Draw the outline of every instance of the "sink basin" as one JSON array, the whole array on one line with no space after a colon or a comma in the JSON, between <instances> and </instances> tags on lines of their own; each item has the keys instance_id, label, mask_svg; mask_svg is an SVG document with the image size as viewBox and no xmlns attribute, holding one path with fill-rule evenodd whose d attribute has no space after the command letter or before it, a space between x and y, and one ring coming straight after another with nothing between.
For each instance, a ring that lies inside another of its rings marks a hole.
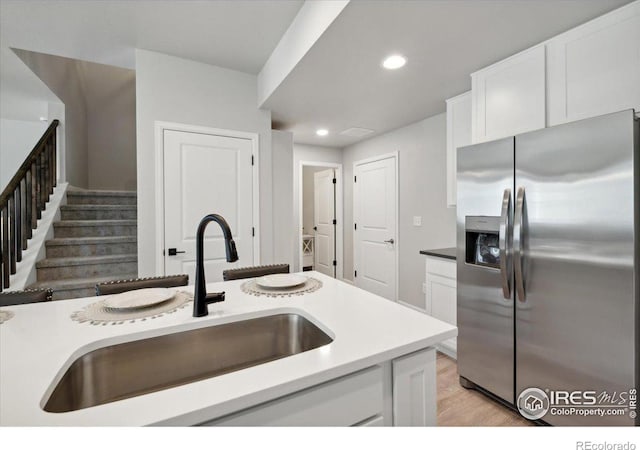
<instances>
[{"instance_id":1,"label":"sink basin","mask_svg":"<svg viewBox=\"0 0 640 450\"><path fill-rule=\"evenodd\" d=\"M44 407L44 411L57 413L73 411L145 394L221 375L311 350L330 343L333 339L304 317L296 314L279 314L149 338L110 346L91 351L74 361L56 386Z\"/></svg>"}]
</instances>

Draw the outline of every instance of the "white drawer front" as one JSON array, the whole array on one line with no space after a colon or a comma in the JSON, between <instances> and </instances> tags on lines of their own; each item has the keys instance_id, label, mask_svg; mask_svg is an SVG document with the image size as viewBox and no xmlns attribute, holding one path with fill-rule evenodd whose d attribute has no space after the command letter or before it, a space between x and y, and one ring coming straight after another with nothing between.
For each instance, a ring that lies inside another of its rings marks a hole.
<instances>
[{"instance_id":1,"label":"white drawer front","mask_svg":"<svg viewBox=\"0 0 640 450\"><path fill-rule=\"evenodd\" d=\"M349 426L361 423L377 415L382 415L383 409L383 376L382 367L375 366L357 373L304 390L241 412L202 424L206 426Z\"/></svg>"}]
</instances>

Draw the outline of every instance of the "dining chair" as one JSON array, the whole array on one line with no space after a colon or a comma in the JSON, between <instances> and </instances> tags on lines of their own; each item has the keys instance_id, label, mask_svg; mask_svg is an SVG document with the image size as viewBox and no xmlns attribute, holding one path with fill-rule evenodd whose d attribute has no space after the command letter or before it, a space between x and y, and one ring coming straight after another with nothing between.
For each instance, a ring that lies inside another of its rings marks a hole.
<instances>
[{"instance_id":1,"label":"dining chair","mask_svg":"<svg viewBox=\"0 0 640 450\"><path fill-rule=\"evenodd\" d=\"M96 296L105 295L116 294L132 290L147 288L163 288L185 286L188 284L189 276L186 274L179 274L181 275L176 275L131 279L117 280L96 284Z\"/></svg>"},{"instance_id":2,"label":"dining chair","mask_svg":"<svg viewBox=\"0 0 640 450\"><path fill-rule=\"evenodd\" d=\"M274 264L270 265L257 266L224 270L223 273L223 280L225 281L258 277L273 274L289 273L290 269L289 264Z\"/></svg>"},{"instance_id":3,"label":"dining chair","mask_svg":"<svg viewBox=\"0 0 640 450\"><path fill-rule=\"evenodd\" d=\"M8 306L44 302L52 301L52 297L53 293L52 289L31 289L29 290L25 290L5 292L0 293L0 306Z\"/></svg>"}]
</instances>

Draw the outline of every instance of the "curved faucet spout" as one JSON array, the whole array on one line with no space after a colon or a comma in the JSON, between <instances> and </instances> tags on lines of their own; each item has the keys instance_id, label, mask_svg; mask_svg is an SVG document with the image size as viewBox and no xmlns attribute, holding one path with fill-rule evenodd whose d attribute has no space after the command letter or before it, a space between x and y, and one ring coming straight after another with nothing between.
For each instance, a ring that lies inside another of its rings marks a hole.
<instances>
[{"instance_id":1,"label":"curved faucet spout","mask_svg":"<svg viewBox=\"0 0 640 450\"><path fill-rule=\"evenodd\" d=\"M229 262L234 262L238 260L237 250L233 240L231 230L228 224L224 218L217 214L209 214L202 219L198 227L196 237L196 272L193 317L200 317L208 315L208 311L207 304L224 301L225 297L225 293L213 293L207 296L206 287L206 282L204 270L204 233L209 222L216 222L222 229L225 241L226 260Z\"/></svg>"}]
</instances>

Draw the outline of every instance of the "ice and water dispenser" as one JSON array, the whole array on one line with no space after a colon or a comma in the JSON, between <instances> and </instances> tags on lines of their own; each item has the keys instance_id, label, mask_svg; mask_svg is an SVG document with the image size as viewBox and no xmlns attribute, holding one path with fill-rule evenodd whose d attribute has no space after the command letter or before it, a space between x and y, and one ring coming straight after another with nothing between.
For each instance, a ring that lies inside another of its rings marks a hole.
<instances>
[{"instance_id":1,"label":"ice and water dispenser","mask_svg":"<svg viewBox=\"0 0 640 450\"><path fill-rule=\"evenodd\" d=\"M499 229L500 217L488 216L466 216L465 221L465 230L466 246L465 263L474 265L495 268L499 268L500 264L499 235Z\"/></svg>"}]
</instances>

